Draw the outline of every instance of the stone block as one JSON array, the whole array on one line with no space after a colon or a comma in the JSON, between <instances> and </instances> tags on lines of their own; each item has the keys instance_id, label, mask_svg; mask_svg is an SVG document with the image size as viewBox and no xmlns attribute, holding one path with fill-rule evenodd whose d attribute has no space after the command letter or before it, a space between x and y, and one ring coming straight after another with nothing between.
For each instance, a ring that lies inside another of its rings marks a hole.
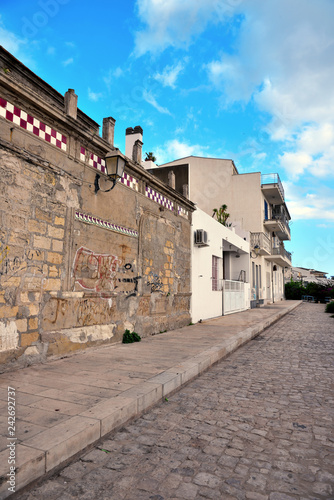
<instances>
[{"instance_id":1,"label":"stone block","mask_svg":"<svg viewBox=\"0 0 334 500\"><path fill-rule=\"evenodd\" d=\"M59 225L64 226L65 222L65 219L62 217L55 216L55 219L54 223L55 225Z\"/></svg>"},{"instance_id":2,"label":"stone block","mask_svg":"<svg viewBox=\"0 0 334 500\"><path fill-rule=\"evenodd\" d=\"M137 399L137 411L139 414L152 406L156 403L161 400L162 396L162 385L148 382L143 382L145 383L140 384L140 387L134 387L122 393L125 398L133 398Z\"/></svg>"},{"instance_id":3,"label":"stone block","mask_svg":"<svg viewBox=\"0 0 334 500\"><path fill-rule=\"evenodd\" d=\"M44 290L49 291L59 291L61 288L61 280L59 279L48 278L45 283L43 287Z\"/></svg>"},{"instance_id":4,"label":"stone block","mask_svg":"<svg viewBox=\"0 0 334 500\"><path fill-rule=\"evenodd\" d=\"M50 237L62 240L64 237L64 229L55 227L50 225L48 227L48 234Z\"/></svg>"},{"instance_id":5,"label":"stone block","mask_svg":"<svg viewBox=\"0 0 334 500\"><path fill-rule=\"evenodd\" d=\"M181 378L181 374L175 373L171 373L167 371L155 376L149 379L150 383L158 384L162 384L162 397L165 397L176 390L180 387L182 383Z\"/></svg>"},{"instance_id":6,"label":"stone block","mask_svg":"<svg viewBox=\"0 0 334 500\"><path fill-rule=\"evenodd\" d=\"M16 444L15 449L15 464L16 468L15 475L16 476L15 483L15 491L17 491L33 481L39 478L45 474L46 461L45 456L45 452L43 451L19 444ZM6 449L0 453L0 478L6 478L8 473L10 465L8 463L9 451ZM6 480L0 484L0 498L4 499L12 495L12 492L8 490L9 485Z\"/></svg>"},{"instance_id":7,"label":"stone block","mask_svg":"<svg viewBox=\"0 0 334 500\"><path fill-rule=\"evenodd\" d=\"M64 247L63 241L54 239L53 241L52 239L52 250L56 252L62 252L63 250L63 245Z\"/></svg>"},{"instance_id":8,"label":"stone block","mask_svg":"<svg viewBox=\"0 0 334 500\"><path fill-rule=\"evenodd\" d=\"M137 397L129 397L117 396L111 399L101 402L90 409L80 414L80 416L93 418L101 421L101 437L124 423L137 414Z\"/></svg>"},{"instance_id":9,"label":"stone block","mask_svg":"<svg viewBox=\"0 0 334 500\"><path fill-rule=\"evenodd\" d=\"M55 467L80 451L100 438L100 421L96 419L84 417L79 415L73 417L38 434L25 442L27 446L41 450L46 453L46 473Z\"/></svg>"},{"instance_id":10,"label":"stone block","mask_svg":"<svg viewBox=\"0 0 334 500\"><path fill-rule=\"evenodd\" d=\"M20 319L16 320L16 324L17 328L20 333L25 332L26 332L28 328L27 325L27 320L25 317L24 319Z\"/></svg>"},{"instance_id":11,"label":"stone block","mask_svg":"<svg viewBox=\"0 0 334 500\"><path fill-rule=\"evenodd\" d=\"M42 210L36 207L35 210L35 218L50 223L52 222L52 214L48 212Z\"/></svg>"},{"instance_id":12,"label":"stone block","mask_svg":"<svg viewBox=\"0 0 334 500\"><path fill-rule=\"evenodd\" d=\"M51 239L47 237L44 236L34 235L33 240L33 244L35 248L39 248L49 250L51 247Z\"/></svg>"},{"instance_id":13,"label":"stone block","mask_svg":"<svg viewBox=\"0 0 334 500\"><path fill-rule=\"evenodd\" d=\"M34 318L29 318L28 324L29 328L29 330L37 330L38 328L38 317L32 317Z\"/></svg>"},{"instance_id":14,"label":"stone block","mask_svg":"<svg viewBox=\"0 0 334 500\"><path fill-rule=\"evenodd\" d=\"M31 345L34 342L38 341L39 337L39 333L37 332L33 332L31 333L25 333L21 334L21 341L20 343L21 347L27 347Z\"/></svg>"},{"instance_id":15,"label":"stone block","mask_svg":"<svg viewBox=\"0 0 334 500\"><path fill-rule=\"evenodd\" d=\"M63 261L63 257L61 254L53 252L48 252L47 257L47 261L53 264L58 264L58 265L62 263Z\"/></svg>"},{"instance_id":16,"label":"stone block","mask_svg":"<svg viewBox=\"0 0 334 500\"><path fill-rule=\"evenodd\" d=\"M28 230L31 232L36 233L45 234L46 230L46 223L44 222L39 221L31 219L28 222Z\"/></svg>"}]
</instances>

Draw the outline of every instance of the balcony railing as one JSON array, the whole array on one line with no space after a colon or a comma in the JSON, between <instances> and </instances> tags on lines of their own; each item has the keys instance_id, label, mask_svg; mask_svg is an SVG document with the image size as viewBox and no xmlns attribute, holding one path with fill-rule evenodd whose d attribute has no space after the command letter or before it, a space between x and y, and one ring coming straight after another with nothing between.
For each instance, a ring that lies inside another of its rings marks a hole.
<instances>
[{"instance_id":1,"label":"balcony railing","mask_svg":"<svg viewBox=\"0 0 334 500\"><path fill-rule=\"evenodd\" d=\"M289 221L285 214L274 211L273 210L271 220L275 220L280 221L283 225L289 236L291 236L289 224Z\"/></svg>"},{"instance_id":2,"label":"balcony railing","mask_svg":"<svg viewBox=\"0 0 334 500\"><path fill-rule=\"evenodd\" d=\"M276 172L271 174L262 174L261 177L261 185L268 185L273 184L277 185L278 189L280 192L283 199L284 201L284 189L279 176Z\"/></svg>"},{"instance_id":3,"label":"balcony railing","mask_svg":"<svg viewBox=\"0 0 334 500\"><path fill-rule=\"evenodd\" d=\"M291 263L291 259L292 257L291 252L288 252L281 244L280 246L272 248L272 255L276 255L283 256L281 257L288 259Z\"/></svg>"},{"instance_id":4,"label":"balcony railing","mask_svg":"<svg viewBox=\"0 0 334 500\"><path fill-rule=\"evenodd\" d=\"M261 232L256 232L258 233L251 233L250 236L250 245L253 250L256 247L260 249L260 254L265 253L270 254L271 252L271 246L270 239L265 233Z\"/></svg>"}]
</instances>

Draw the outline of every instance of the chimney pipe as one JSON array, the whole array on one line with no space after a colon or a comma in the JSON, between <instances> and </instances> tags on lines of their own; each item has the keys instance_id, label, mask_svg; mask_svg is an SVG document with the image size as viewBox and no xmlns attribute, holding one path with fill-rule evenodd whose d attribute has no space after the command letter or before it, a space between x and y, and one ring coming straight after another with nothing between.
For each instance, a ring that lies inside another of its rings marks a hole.
<instances>
[{"instance_id":1,"label":"chimney pipe","mask_svg":"<svg viewBox=\"0 0 334 500\"><path fill-rule=\"evenodd\" d=\"M126 129L126 135L125 154L127 157L141 164L142 158L142 149L143 141L142 143L143 135L143 129L139 126L133 127L135 128L130 127Z\"/></svg>"},{"instance_id":2,"label":"chimney pipe","mask_svg":"<svg viewBox=\"0 0 334 500\"><path fill-rule=\"evenodd\" d=\"M111 117L107 117L103 119L102 138L107 142L113 147L114 145L114 139L115 119Z\"/></svg>"},{"instance_id":3,"label":"chimney pipe","mask_svg":"<svg viewBox=\"0 0 334 500\"><path fill-rule=\"evenodd\" d=\"M75 93L74 89L68 89L64 96L65 113L74 119L77 119L77 103L78 97Z\"/></svg>"}]
</instances>

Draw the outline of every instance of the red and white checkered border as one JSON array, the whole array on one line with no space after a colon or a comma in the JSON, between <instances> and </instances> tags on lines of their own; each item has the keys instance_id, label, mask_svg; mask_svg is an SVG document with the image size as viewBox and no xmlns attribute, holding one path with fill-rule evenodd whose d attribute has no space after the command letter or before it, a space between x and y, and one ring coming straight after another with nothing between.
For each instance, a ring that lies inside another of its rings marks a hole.
<instances>
[{"instance_id":1,"label":"red and white checkered border","mask_svg":"<svg viewBox=\"0 0 334 500\"><path fill-rule=\"evenodd\" d=\"M35 118L16 106L4 99L0 97L0 116L17 125L27 131L32 133L37 137L65 151L67 150L67 137L57 131L39 120Z\"/></svg>"},{"instance_id":2,"label":"red and white checkered border","mask_svg":"<svg viewBox=\"0 0 334 500\"><path fill-rule=\"evenodd\" d=\"M147 186L146 187L146 196L150 199L154 201L168 209L172 211L174 210L174 206L172 201L162 195L151 188Z\"/></svg>"},{"instance_id":3,"label":"red and white checkered border","mask_svg":"<svg viewBox=\"0 0 334 500\"><path fill-rule=\"evenodd\" d=\"M136 191L138 191L138 180L125 172L124 172L122 177L121 180L121 181L124 185L133 189Z\"/></svg>"},{"instance_id":4,"label":"red and white checkered border","mask_svg":"<svg viewBox=\"0 0 334 500\"><path fill-rule=\"evenodd\" d=\"M88 153L88 165L98 170L103 173L107 173L106 167L105 160L101 158L97 155L93 153L89 152ZM87 150L83 147L81 145L80 154L80 160L85 163L86 163L86 156Z\"/></svg>"}]
</instances>

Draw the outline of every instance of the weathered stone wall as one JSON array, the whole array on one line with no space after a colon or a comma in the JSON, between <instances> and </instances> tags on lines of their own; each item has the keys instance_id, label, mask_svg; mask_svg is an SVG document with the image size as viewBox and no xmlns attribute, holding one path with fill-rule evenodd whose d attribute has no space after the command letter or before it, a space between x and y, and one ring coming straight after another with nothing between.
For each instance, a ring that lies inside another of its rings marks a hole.
<instances>
[{"instance_id":1,"label":"weathered stone wall","mask_svg":"<svg viewBox=\"0 0 334 500\"><path fill-rule=\"evenodd\" d=\"M136 331L142 336L186 325L190 320L190 227L192 204L149 174L140 166L129 160L123 178L110 193L94 192L95 175L99 172L101 189L106 189L111 185L103 172L103 157L113 147L96 134L98 125L80 111L76 120L61 110L61 96L7 54L0 51L0 341L0 361L25 364L86 347L120 340L126 328ZM10 72L1 72L1 67L10 68ZM33 89L38 89L41 99Z\"/></svg>"}]
</instances>

